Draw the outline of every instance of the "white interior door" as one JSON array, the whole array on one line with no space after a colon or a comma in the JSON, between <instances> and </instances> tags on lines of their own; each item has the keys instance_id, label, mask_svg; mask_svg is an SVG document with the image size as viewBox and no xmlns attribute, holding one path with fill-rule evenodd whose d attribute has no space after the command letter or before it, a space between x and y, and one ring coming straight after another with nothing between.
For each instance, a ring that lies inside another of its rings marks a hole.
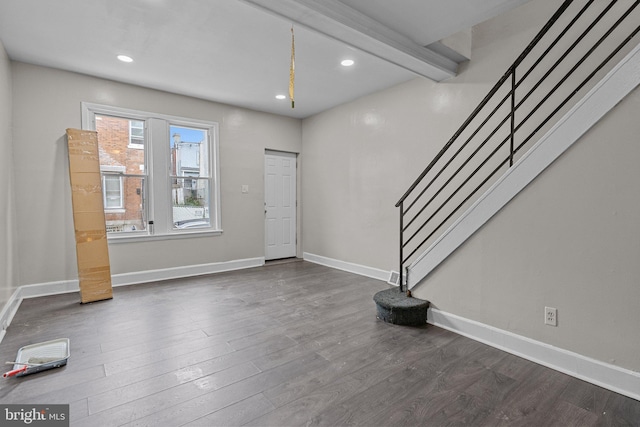
<instances>
[{"instance_id":1,"label":"white interior door","mask_svg":"<svg viewBox=\"0 0 640 427\"><path fill-rule=\"evenodd\" d=\"M265 260L296 257L296 154L292 153L266 151L265 158Z\"/></svg>"}]
</instances>

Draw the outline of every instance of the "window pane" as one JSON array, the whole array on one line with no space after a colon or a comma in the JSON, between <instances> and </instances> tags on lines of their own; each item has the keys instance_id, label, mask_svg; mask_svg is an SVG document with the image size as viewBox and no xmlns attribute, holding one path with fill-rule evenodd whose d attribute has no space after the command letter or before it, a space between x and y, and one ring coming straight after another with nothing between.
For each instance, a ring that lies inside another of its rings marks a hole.
<instances>
[{"instance_id":1,"label":"window pane","mask_svg":"<svg viewBox=\"0 0 640 427\"><path fill-rule=\"evenodd\" d=\"M125 118L101 115L95 115L96 130L98 133L98 138L100 161L101 167L124 167L124 174L131 175L143 175L145 172L145 152L144 148L133 148L129 146L129 126L130 120ZM140 142L143 143L144 133L143 131ZM131 121L141 123L144 127L144 122L140 121Z\"/></svg>"},{"instance_id":2,"label":"window pane","mask_svg":"<svg viewBox=\"0 0 640 427\"><path fill-rule=\"evenodd\" d=\"M130 120L130 129L131 135L132 137L143 138L144 136L144 122L142 121L134 120Z\"/></svg>"},{"instance_id":3,"label":"window pane","mask_svg":"<svg viewBox=\"0 0 640 427\"><path fill-rule=\"evenodd\" d=\"M121 209L123 204L122 191L122 184L121 177L117 175L103 175L104 199L104 209Z\"/></svg>"},{"instance_id":4,"label":"window pane","mask_svg":"<svg viewBox=\"0 0 640 427\"><path fill-rule=\"evenodd\" d=\"M144 208L144 177L119 176L114 174L103 174L105 185L105 216L107 231L112 233L117 232L145 231L146 227L146 222ZM115 205L115 193L111 189L116 187L116 183L121 189L120 197L118 197L119 206ZM114 203L112 207L109 203Z\"/></svg>"},{"instance_id":5,"label":"window pane","mask_svg":"<svg viewBox=\"0 0 640 427\"><path fill-rule=\"evenodd\" d=\"M172 201L173 223L174 229L180 229L206 227L210 227L209 204L209 179L197 178L172 178Z\"/></svg>"},{"instance_id":6,"label":"window pane","mask_svg":"<svg viewBox=\"0 0 640 427\"><path fill-rule=\"evenodd\" d=\"M207 130L194 128L175 126L171 124L170 129L171 170L169 175L176 176L190 176L209 177L209 163Z\"/></svg>"},{"instance_id":7,"label":"window pane","mask_svg":"<svg viewBox=\"0 0 640 427\"><path fill-rule=\"evenodd\" d=\"M98 136L100 167L103 174L103 191L106 223L108 233L139 231L145 230L145 202L144 193L145 171L144 121L134 120L127 118L95 114L95 120ZM131 133L135 132L140 137L134 140ZM130 145L132 141L141 144L134 146Z\"/></svg>"},{"instance_id":8,"label":"window pane","mask_svg":"<svg viewBox=\"0 0 640 427\"><path fill-rule=\"evenodd\" d=\"M141 149L144 148L144 122L137 120L129 120L130 135L129 148Z\"/></svg>"}]
</instances>

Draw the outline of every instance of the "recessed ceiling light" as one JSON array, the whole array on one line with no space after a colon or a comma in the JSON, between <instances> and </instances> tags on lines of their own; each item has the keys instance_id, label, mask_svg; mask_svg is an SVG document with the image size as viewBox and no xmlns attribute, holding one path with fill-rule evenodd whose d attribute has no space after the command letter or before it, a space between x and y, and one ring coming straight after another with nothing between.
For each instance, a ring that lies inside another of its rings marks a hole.
<instances>
[{"instance_id":1,"label":"recessed ceiling light","mask_svg":"<svg viewBox=\"0 0 640 427\"><path fill-rule=\"evenodd\" d=\"M341 60L341 65L347 67L354 65L355 61L350 59L346 59L342 61Z\"/></svg>"},{"instance_id":2,"label":"recessed ceiling light","mask_svg":"<svg viewBox=\"0 0 640 427\"><path fill-rule=\"evenodd\" d=\"M281 94L277 94L279 95L276 95L276 99L282 100L286 99L286 96Z\"/></svg>"},{"instance_id":3,"label":"recessed ceiling light","mask_svg":"<svg viewBox=\"0 0 640 427\"><path fill-rule=\"evenodd\" d=\"M123 62L129 63L134 61L133 60L131 57L130 57L126 55L118 55L117 58L119 60Z\"/></svg>"}]
</instances>

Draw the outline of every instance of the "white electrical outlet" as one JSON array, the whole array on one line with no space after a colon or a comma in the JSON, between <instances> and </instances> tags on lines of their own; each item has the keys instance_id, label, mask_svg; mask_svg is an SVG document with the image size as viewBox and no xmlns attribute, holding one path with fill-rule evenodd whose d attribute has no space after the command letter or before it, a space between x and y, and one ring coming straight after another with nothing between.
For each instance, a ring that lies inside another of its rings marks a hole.
<instances>
[{"instance_id":1,"label":"white electrical outlet","mask_svg":"<svg viewBox=\"0 0 640 427\"><path fill-rule=\"evenodd\" d=\"M553 326L557 326L557 309L555 308L549 307L545 307L545 324L548 325Z\"/></svg>"}]
</instances>

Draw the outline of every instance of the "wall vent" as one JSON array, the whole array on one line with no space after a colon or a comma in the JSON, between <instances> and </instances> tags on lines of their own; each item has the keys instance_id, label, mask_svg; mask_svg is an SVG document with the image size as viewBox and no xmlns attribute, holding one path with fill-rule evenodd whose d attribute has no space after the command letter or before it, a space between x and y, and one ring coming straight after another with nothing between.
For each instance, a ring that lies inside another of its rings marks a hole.
<instances>
[{"instance_id":1,"label":"wall vent","mask_svg":"<svg viewBox=\"0 0 640 427\"><path fill-rule=\"evenodd\" d=\"M387 283L394 286L399 286L399 281L400 277L398 272L394 271L391 271Z\"/></svg>"}]
</instances>

